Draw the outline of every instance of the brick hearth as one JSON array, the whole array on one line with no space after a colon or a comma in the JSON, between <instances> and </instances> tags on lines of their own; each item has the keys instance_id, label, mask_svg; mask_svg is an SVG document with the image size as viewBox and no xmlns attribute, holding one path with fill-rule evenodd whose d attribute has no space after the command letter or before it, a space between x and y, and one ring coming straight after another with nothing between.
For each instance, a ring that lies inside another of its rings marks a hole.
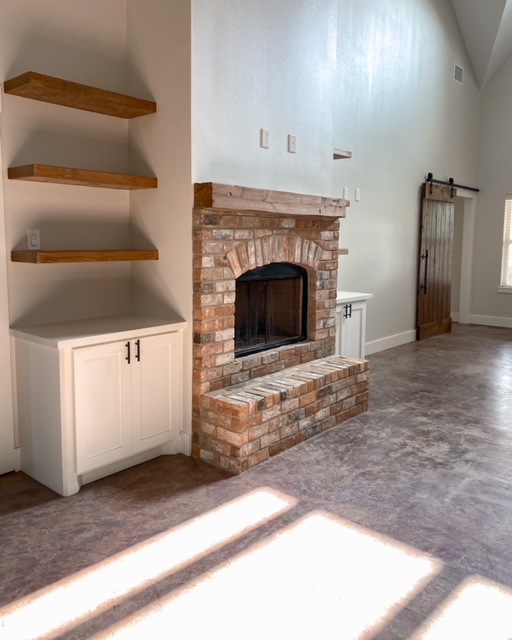
<instances>
[{"instance_id":1,"label":"brick hearth","mask_svg":"<svg viewBox=\"0 0 512 640\"><path fill-rule=\"evenodd\" d=\"M194 308L193 455L222 468L238 473L295 444L367 410L368 390L368 362L335 357L335 318L339 241L339 219L345 216L347 201L312 196L205 183L196 185L193 218L194 240ZM308 340L294 345L275 348L258 354L235 358L234 334L236 278L247 271L274 262L287 262L300 265L307 270L309 283Z\"/></svg>"}]
</instances>

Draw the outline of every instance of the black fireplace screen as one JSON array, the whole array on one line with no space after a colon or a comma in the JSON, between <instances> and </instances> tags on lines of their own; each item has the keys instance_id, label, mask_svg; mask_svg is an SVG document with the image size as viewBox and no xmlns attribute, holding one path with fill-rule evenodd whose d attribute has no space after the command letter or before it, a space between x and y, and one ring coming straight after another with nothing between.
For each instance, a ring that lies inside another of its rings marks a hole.
<instances>
[{"instance_id":1,"label":"black fireplace screen","mask_svg":"<svg viewBox=\"0 0 512 640\"><path fill-rule=\"evenodd\" d=\"M235 325L235 356L247 355L279 346L294 343L306 339L307 333L307 272L304 268L288 263L272 263L272 264L254 269L243 274L236 280Z\"/></svg>"}]
</instances>

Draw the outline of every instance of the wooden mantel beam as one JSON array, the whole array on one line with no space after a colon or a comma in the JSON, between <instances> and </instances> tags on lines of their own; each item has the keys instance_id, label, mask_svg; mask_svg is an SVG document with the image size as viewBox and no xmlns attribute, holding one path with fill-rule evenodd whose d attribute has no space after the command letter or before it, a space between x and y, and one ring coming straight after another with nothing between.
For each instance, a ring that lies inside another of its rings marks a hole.
<instances>
[{"instance_id":1,"label":"wooden mantel beam","mask_svg":"<svg viewBox=\"0 0 512 640\"><path fill-rule=\"evenodd\" d=\"M264 212L288 215L302 215L341 218L346 217L346 209L351 203L345 199L303 194L214 183L195 183L194 188L194 207L201 208L223 210L230 210Z\"/></svg>"}]
</instances>

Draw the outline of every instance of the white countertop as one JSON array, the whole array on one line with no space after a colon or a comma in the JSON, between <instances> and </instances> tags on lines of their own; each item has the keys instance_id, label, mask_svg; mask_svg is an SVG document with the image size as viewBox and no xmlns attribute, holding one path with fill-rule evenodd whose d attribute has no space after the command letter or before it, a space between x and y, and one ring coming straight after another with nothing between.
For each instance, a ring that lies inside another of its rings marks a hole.
<instances>
[{"instance_id":1,"label":"white countertop","mask_svg":"<svg viewBox=\"0 0 512 640\"><path fill-rule=\"evenodd\" d=\"M188 326L186 322L181 320L157 319L148 317L131 315L104 317L30 326L12 326L9 334L14 337L57 349L78 347L101 343L101 342L128 339L181 330Z\"/></svg>"},{"instance_id":2,"label":"white countertop","mask_svg":"<svg viewBox=\"0 0 512 640\"><path fill-rule=\"evenodd\" d=\"M343 304L360 301L367 300L373 298L373 294L371 293L354 292L344 291L337 291L337 298L336 300L337 304Z\"/></svg>"}]
</instances>

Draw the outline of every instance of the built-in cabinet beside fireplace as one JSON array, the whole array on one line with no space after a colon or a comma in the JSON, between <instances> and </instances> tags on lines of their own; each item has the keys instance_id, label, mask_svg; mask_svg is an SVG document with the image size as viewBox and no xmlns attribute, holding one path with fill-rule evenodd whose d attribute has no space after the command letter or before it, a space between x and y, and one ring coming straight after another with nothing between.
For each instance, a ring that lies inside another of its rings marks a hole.
<instances>
[{"instance_id":1,"label":"built-in cabinet beside fireplace","mask_svg":"<svg viewBox=\"0 0 512 640\"><path fill-rule=\"evenodd\" d=\"M182 335L186 324L136 316L118 316L10 329L17 390L15 401L21 448L21 469L29 475L64 496L76 493L81 485L165 453L176 453L182 450L181 436L182 422L181 402L182 384Z\"/></svg>"},{"instance_id":2,"label":"built-in cabinet beside fireplace","mask_svg":"<svg viewBox=\"0 0 512 640\"><path fill-rule=\"evenodd\" d=\"M338 291L336 303L336 323L337 327L336 338L336 353L345 356L353 358L365 358L366 336L366 312L367 300L373 298L373 294L369 293L342 291Z\"/></svg>"}]
</instances>

